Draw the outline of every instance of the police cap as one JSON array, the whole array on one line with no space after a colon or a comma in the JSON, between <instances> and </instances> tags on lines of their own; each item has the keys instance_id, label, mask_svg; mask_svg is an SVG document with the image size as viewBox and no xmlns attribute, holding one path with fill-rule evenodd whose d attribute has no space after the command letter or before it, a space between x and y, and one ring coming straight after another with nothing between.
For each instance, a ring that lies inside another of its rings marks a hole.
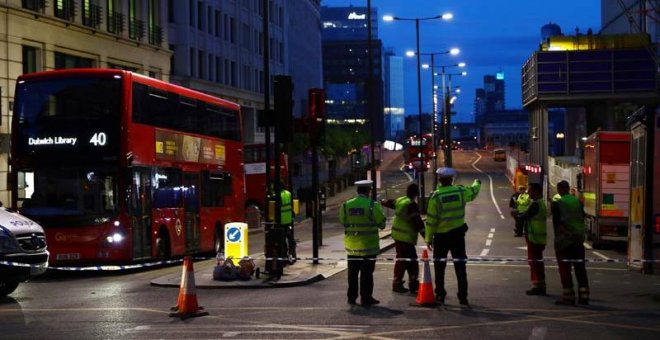
<instances>
[{"instance_id":1,"label":"police cap","mask_svg":"<svg viewBox=\"0 0 660 340\"><path fill-rule=\"evenodd\" d=\"M455 169L448 167L441 167L436 170L436 174L440 177L455 177L457 174L455 170Z\"/></svg>"},{"instance_id":2,"label":"police cap","mask_svg":"<svg viewBox=\"0 0 660 340\"><path fill-rule=\"evenodd\" d=\"M373 183L373 181L371 180L359 180L361 181L356 181L354 184L358 187L372 187Z\"/></svg>"}]
</instances>

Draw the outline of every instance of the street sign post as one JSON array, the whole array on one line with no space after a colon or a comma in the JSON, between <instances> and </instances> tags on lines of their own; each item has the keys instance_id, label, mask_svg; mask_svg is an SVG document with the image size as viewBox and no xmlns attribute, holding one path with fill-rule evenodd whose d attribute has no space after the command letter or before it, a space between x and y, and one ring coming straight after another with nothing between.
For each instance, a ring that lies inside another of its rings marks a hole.
<instances>
[{"instance_id":1,"label":"street sign post","mask_svg":"<svg viewBox=\"0 0 660 340\"><path fill-rule=\"evenodd\" d=\"M248 226L246 223L238 222L233 222L225 224L225 253L226 257L231 257L236 260L240 260L244 257L248 256Z\"/></svg>"}]
</instances>

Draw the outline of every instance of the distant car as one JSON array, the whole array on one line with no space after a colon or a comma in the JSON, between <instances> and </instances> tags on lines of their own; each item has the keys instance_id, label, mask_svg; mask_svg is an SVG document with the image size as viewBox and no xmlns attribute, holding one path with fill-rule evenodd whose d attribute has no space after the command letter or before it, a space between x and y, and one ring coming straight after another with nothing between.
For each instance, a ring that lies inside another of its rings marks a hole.
<instances>
[{"instance_id":1,"label":"distant car","mask_svg":"<svg viewBox=\"0 0 660 340\"><path fill-rule=\"evenodd\" d=\"M493 159L495 161L506 161L506 151L503 149L496 149L492 151Z\"/></svg>"},{"instance_id":2,"label":"distant car","mask_svg":"<svg viewBox=\"0 0 660 340\"><path fill-rule=\"evenodd\" d=\"M21 282L24 282L31 278L44 273L48 267L48 260L49 254L43 228L35 222L13 211L0 206L0 297L3 297L13 292Z\"/></svg>"}]
</instances>

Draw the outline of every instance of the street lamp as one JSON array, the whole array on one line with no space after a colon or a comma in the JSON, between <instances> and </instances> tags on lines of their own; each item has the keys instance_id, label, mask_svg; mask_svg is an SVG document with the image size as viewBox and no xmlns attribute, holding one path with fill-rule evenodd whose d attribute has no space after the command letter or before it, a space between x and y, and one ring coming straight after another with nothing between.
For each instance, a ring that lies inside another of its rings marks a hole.
<instances>
[{"instance_id":1,"label":"street lamp","mask_svg":"<svg viewBox=\"0 0 660 340\"><path fill-rule=\"evenodd\" d=\"M418 102L419 132L419 138L421 139L423 132L422 106L421 99L421 76L420 53L420 48L419 44L420 40L419 29L419 25L420 21L424 21L440 19L445 20L450 20L454 17L452 13L444 13L444 14L428 17L405 18L388 15L383 16L383 21L389 22L397 20L398 21L414 21L416 30L416 47L417 69L417 80ZM425 188L424 175L423 174L418 178L421 191L420 202L420 207L423 213L426 209L425 204ZM424 163L424 157L422 154L422 166Z\"/></svg>"},{"instance_id":2,"label":"street lamp","mask_svg":"<svg viewBox=\"0 0 660 340\"><path fill-rule=\"evenodd\" d=\"M426 69L429 68L432 70L431 75L431 81L432 109L432 129L433 163L433 167L434 183L437 183L438 178L436 173L437 167L437 141L436 130L435 126L437 122L437 96L436 92L435 79L433 70L435 67L434 60L436 55L441 55L446 54L457 55L460 53L460 49L456 48L452 48L449 50L440 52L422 53L418 53L421 55L427 55L431 57L431 64L423 64L422 67Z\"/></svg>"},{"instance_id":3,"label":"street lamp","mask_svg":"<svg viewBox=\"0 0 660 340\"><path fill-rule=\"evenodd\" d=\"M462 68L466 66L466 62L459 62L459 63L448 65L430 66L428 65L424 68L432 68L430 69L438 68L442 70L440 74L432 72L433 76L440 75L442 76L443 106L442 132L444 142L446 147L445 150L445 167L452 167L451 142L451 134L450 123L451 119L450 114L450 104L454 104L449 96L451 93L451 79L452 75L462 76L466 76L467 72L463 71L459 73L445 73L446 69L452 67L457 67ZM449 79L449 85L445 88L445 81L447 75Z\"/></svg>"},{"instance_id":4,"label":"street lamp","mask_svg":"<svg viewBox=\"0 0 660 340\"><path fill-rule=\"evenodd\" d=\"M445 75L446 77L445 69L451 67L457 67L462 68L466 66L466 62L461 62L456 64L450 65L441 65L442 75L443 101L443 130L444 138L446 142L445 167L452 167L451 136L451 130L450 123L451 125L450 99L451 79L452 75L457 75L466 76L468 72L463 72L455 74L448 74L448 85L445 89Z\"/></svg>"}]
</instances>

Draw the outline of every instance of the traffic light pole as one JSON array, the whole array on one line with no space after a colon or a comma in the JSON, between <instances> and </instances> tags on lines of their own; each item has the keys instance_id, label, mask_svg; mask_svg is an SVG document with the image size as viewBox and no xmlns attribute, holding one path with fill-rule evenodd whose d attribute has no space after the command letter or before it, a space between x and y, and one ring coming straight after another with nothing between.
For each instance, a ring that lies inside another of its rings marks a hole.
<instances>
[{"instance_id":1,"label":"traffic light pole","mask_svg":"<svg viewBox=\"0 0 660 340\"><path fill-rule=\"evenodd\" d=\"M269 198L269 191L271 187L270 154L271 136L270 131L272 119L270 107L270 81L269 30L269 0L262 0L262 21L263 39L262 43L263 47L263 62L264 76L263 80L264 86L264 118L267 122L265 130L265 147L266 151L265 160L267 165L266 168L266 189L264 202L268 202ZM269 205L264 203L265 216L269 216Z\"/></svg>"}]
</instances>

